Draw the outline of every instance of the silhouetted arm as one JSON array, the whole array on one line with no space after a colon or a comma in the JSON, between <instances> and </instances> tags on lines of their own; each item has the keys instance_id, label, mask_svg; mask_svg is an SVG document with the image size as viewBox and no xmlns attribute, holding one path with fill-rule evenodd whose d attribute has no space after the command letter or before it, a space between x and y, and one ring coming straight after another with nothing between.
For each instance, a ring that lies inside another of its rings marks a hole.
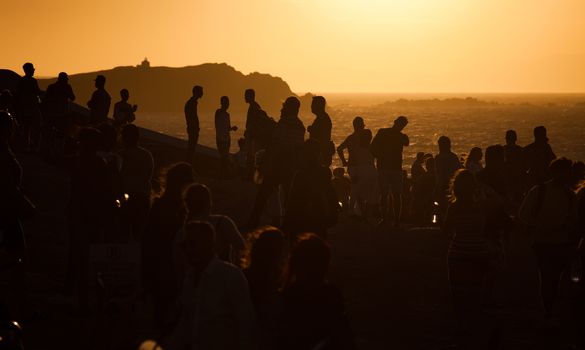
<instances>
[{"instance_id":1,"label":"silhouetted arm","mask_svg":"<svg viewBox=\"0 0 585 350\"><path fill-rule=\"evenodd\" d=\"M71 86L69 85L67 90L68 97L71 101L75 101L75 97L76 98L74 94Z\"/></svg>"},{"instance_id":2,"label":"silhouetted arm","mask_svg":"<svg viewBox=\"0 0 585 350\"><path fill-rule=\"evenodd\" d=\"M403 136L403 146L409 146L409 138L406 134L402 134Z\"/></svg>"},{"instance_id":3,"label":"silhouetted arm","mask_svg":"<svg viewBox=\"0 0 585 350\"><path fill-rule=\"evenodd\" d=\"M337 153L341 161L343 166L347 166L348 164L348 163L345 157L344 152L345 149L348 148L348 141L349 137L348 136L337 148Z\"/></svg>"}]
</instances>

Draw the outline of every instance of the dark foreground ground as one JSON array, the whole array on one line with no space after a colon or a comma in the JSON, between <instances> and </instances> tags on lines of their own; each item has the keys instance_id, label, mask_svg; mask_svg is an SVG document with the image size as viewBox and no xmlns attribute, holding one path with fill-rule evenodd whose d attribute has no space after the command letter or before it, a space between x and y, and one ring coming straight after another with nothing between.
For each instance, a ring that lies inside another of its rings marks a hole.
<instances>
[{"instance_id":1,"label":"dark foreground ground","mask_svg":"<svg viewBox=\"0 0 585 350\"><path fill-rule=\"evenodd\" d=\"M345 296L350 319L360 349L447 349L457 342L455 323L450 300L446 268L446 253L448 241L439 231L431 229L411 229L392 231L342 217L330 236L334 257L331 279L340 287ZM32 156L20 156L25 171L24 188L36 204L41 214L26 224L29 253L27 281L28 295L26 303L29 310L23 323L27 349L131 349L135 344L149 335L149 301L141 297L134 298L131 303L100 312L82 315L76 312L69 300L60 296L65 275L67 234L64 215L68 196L68 179L64 173ZM494 287L496 305L489 308L485 321L490 325L485 332L497 334L495 349L563 349L569 338L561 332L543 328L540 320L540 309L537 296L537 278L527 239L517 234L510 244L506 269L500 273ZM213 190L216 212L230 215L241 225L251 207L255 189L252 185L236 180L213 180L202 178ZM177 157L155 144L150 144L159 164ZM13 277L5 273L0 276L0 290L7 295Z\"/></svg>"}]
</instances>

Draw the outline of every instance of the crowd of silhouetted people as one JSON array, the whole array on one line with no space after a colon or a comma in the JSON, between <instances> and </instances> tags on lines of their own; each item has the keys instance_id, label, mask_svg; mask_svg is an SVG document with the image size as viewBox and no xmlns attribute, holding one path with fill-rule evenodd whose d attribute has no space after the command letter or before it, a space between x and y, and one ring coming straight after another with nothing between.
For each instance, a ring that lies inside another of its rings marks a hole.
<instances>
[{"instance_id":1,"label":"crowd of silhouetted people","mask_svg":"<svg viewBox=\"0 0 585 350\"><path fill-rule=\"evenodd\" d=\"M361 116L353 120L354 131L337 147L331 139L332 122L323 96L313 96L311 110L316 119L306 128L299 116L301 101L293 96L284 101L277 121L259 106L253 88L243 92L248 105L244 137L238 141L239 153L230 155L231 132L238 129L231 124L228 96L221 97L214 119L221 177L236 169L244 180L255 183L257 190L247 222L239 228L229 216L215 214L211 189L198 181L194 168L200 131L197 101L203 97L203 87L196 85L184 107L188 139L186 161L166 166L154 191L155 162L151 153L140 145L140 130L134 123L137 106L129 104L129 91L123 88L110 118L111 97L105 88L106 77L97 75L88 114L73 105L75 95L66 73L60 73L57 81L41 92L34 75L34 66L26 62L23 75L15 91L3 91L0 97L0 163L2 198L0 206L0 268L15 270L14 289L24 291L25 236L21 222L36 214L36 208L21 189L22 171L16 154L37 154L68 172L70 186L67 211L68 261L63 294L74 297L80 310L91 310L90 249L93 244L140 244L141 290L152 299L153 336L169 349L353 349L355 345L341 293L327 278L332 256L327 236L342 217L356 218L393 233L410 226L439 227L449 236L448 271L454 306L464 340L475 344L484 325L484 311L495 276L504 268L510 235L522 233L531 236L540 278L540 291L546 323L555 323L555 302L562 276L570 274L582 292L574 309L577 322L583 322L585 304L580 261L584 251L585 199L581 184L585 179L585 164L554 155L544 126L534 128L534 142L522 148L513 129L505 134L505 145L472 148L467 155L455 155L448 136L438 137L436 154L418 152L408 174L403 165L403 149L411 144L405 132L409 120L399 115L390 126L372 133ZM336 152L343 166L330 170ZM13 333L22 332L13 324Z\"/></svg>"}]
</instances>

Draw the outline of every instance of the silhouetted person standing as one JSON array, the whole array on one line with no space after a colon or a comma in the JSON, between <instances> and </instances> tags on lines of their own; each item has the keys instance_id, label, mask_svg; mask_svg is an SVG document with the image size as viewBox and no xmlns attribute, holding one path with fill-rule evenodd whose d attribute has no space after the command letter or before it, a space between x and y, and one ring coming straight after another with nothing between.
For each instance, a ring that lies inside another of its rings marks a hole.
<instances>
[{"instance_id":1,"label":"silhouetted person standing","mask_svg":"<svg viewBox=\"0 0 585 350\"><path fill-rule=\"evenodd\" d=\"M442 231L451 238L448 254L448 272L454 307L462 333L466 339L466 348L481 348L477 342L478 336L481 332L482 319L481 298L489 264L489 251L484 232L488 206L485 200L476 196L478 185L474 176L469 170L463 169L456 172L452 185L452 195L454 200L448 209Z\"/></svg>"},{"instance_id":2,"label":"silhouetted person standing","mask_svg":"<svg viewBox=\"0 0 585 350\"><path fill-rule=\"evenodd\" d=\"M153 300L153 314L156 327L160 330L164 330L169 324L169 311L175 300L181 283L176 277L173 259L173 245L176 235L184 224L186 212L183 203L182 195L185 188L193 182L193 171L191 165L187 163L178 163L170 166L165 175L164 184L164 191L160 197L154 199L148 218L148 223L142 241L142 277L144 289L152 294Z\"/></svg>"},{"instance_id":3,"label":"silhouetted person standing","mask_svg":"<svg viewBox=\"0 0 585 350\"><path fill-rule=\"evenodd\" d=\"M347 136L345 140L337 147L337 152L340 159L344 167L348 167L348 171L352 166L357 165L353 158L355 158L351 156L354 155L355 151L360 145L361 140L363 132L365 128L365 124L363 118L358 116L353 119L353 127L354 131L351 135ZM348 156L347 161L344 152L346 148L348 151Z\"/></svg>"},{"instance_id":4,"label":"silhouetted person standing","mask_svg":"<svg viewBox=\"0 0 585 350\"><path fill-rule=\"evenodd\" d=\"M89 287L89 262L90 244L101 241L100 235L107 219L107 215L112 212L115 199L112 195L112 179L105 160L97 154L102 142L102 136L99 130L92 128L85 128L80 131L79 139L80 149L78 157L73 160L71 172L71 193L69 207L70 238L68 271L66 283L66 289L69 293L76 291L80 299L80 306L83 310L88 307Z\"/></svg>"},{"instance_id":5,"label":"silhouetted person standing","mask_svg":"<svg viewBox=\"0 0 585 350\"><path fill-rule=\"evenodd\" d=\"M231 126L230 114L229 114L228 110L230 103L228 96L222 96L220 100L221 108L217 109L215 113L216 144L221 159L220 168L220 175L226 176L229 170L230 160L230 153L231 139L230 132L238 130L236 126Z\"/></svg>"},{"instance_id":6,"label":"silhouetted person standing","mask_svg":"<svg viewBox=\"0 0 585 350\"><path fill-rule=\"evenodd\" d=\"M114 125L119 128L131 123L135 120L135 113L137 110L137 105L131 105L128 102L130 96L128 89L121 89L120 94L121 100L114 105L113 120L114 118Z\"/></svg>"},{"instance_id":7,"label":"silhouetted person standing","mask_svg":"<svg viewBox=\"0 0 585 350\"><path fill-rule=\"evenodd\" d=\"M150 152L139 145L139 140L140 136L138 127L130 123L124 127L121 133L123 148L119 153L121 160L121 168L120 172L122 183L122 188L124 193L128 194L128 199L125 205L124 211L125 215L125 222L135 240L140 240L146 224L146 218L148 214L150 206L151 183L154 166L153 158Z\"/></svg>"},{"instance_id":8,"label":"silhouetted person standing","mask_svg":"<svg viewBox=\"0 0 585 350\"><path fill-rule=\"evenodd\" d=\"M37 81L34 77L35 68L32 63L27 62L22 66L25 74L18 82L15 98L16 116L19 122L24 140L24 148L31 149L37 150L39 146L40 140L42 120L40 105L40 97L41 93Z\"/></svg>"},{"instance_id":9,"label":"silhouetted person standing","mask_svg":"<svg viewBox=\"0 0 585 350\"><path fill-rule=\"evenodd\" d=\"M377 161L377 166L379 174L379 181L381 189L381 206L383 218L383 222L387 222L389 218L389 200L391 197L391 203L393 211L393 222L394 226L399 226L402 212L402 196L403 186L402 159L403 147L409 146L409 138L401 131L407 126L408 122L407 117L401 116L394 121L393 127L380 129L372 141L371 147L371 151Z\"/></svg>"},{"instance_id":10,"label":"silhouetted person standing","mask_svg":"<svg viewBox=\"0 0 585 350\"><path fill-rule=\"evenodd\" d=\"M325 110L326 104L326 99L322 96L314 96L312 100L311 109L312 112L316 117L312 124L307 129L310 138L319 142L321 153L321 160L323 165L330 166L332 162L332 157L335 152L335 147L331 139L332 122Z\"/></svg>"},{"instance_id":11,"label":"silhouetted person standing","mask_svg":"<svg viewBox=\"0 0 585 350\"><path fill-rule=\"evenodd\" d=\"M276 122L271 118L265 112L256 101L255 91L252 89L247 89L244 94L245 102L249 104L246 119L246 128L244 135L246 140L247 162L249 177L252 177L254 168L256 152L262 149L266 149L269 145L271 141L273 132L276 126Z\"/></svg>"},{"instance_id":12,"label":"silhouetted person standing","mask_svg":"<svg viewBox=\"0 0 585 350\"><path fill-rule=\"evenodd\" d=\"M327 230L336 223L339 209L337 197L331 182L331 172L328 167L322 166L320 155L320 145L318 141L309 138L304 144L302 150L302 158L300 168L294 176L287 199L286 208L283 225L284 231L289 235L293 243L298 235L305 232L313 232L325 240L327 236Z\"/></svg>"},{"instance_id":13,"label":"silhouetted person standing","mask_svg":"<svg viewBox=\"0 0 585 350\"><path fill-rule=\"evenodd\" d=\"M43 100L46 110L48 122L59 131L63 135L69 127L69 104L75 100L75 96L71 87L67 73L61 71L56 82L48 86Z\"/></svg>"},{"instance_id":14,"label":"silhouetted person standing","mask_svg":"<svg viewBox=\"0 0 585 350\"><path fill-rule=\"evenodd\" d=\"M526 146L523 151L523 156L525 163L525 167L527 171L527 179L528 189L536 185L542 184L550 179L549 166L556 156L548 142L547 131L544 126L539 126L534 129L534 142Z\"/></svg>"},{"instance_id":15,"label":"silhouetted person standing","mask_svg":"<svg viewBox=\"0 0 585 350\"><path fill-rule=\"evenodd\" d=\"M451 140L446 136L441 136L438 140L439 153L435 156L436 182L435 195L439 204L439 211L441 214L445 213L447 206L447 201L449 186L451 180L455 172L462 167L458 156L451 151Z\"/></svg>"},{"instance_id":16,"label":"silhouetted person standing","mask_svg":"<svg viewBox=\"0 0 585 350\"><path fill-rule=\"evenodd\" d=\"M198 111L198 101L203 95L203 89L200 85L195 85L192 89L192 96L186 101L184 108L184 112L186 121L188 140L188 157L189 161L193 161L195 155L198 142L200 129Z\"/></svg>"},{"instance_id":17,"label":"silhouetted person standing","mask_svg":"<svg viewBox=\"0 0 585 350\"><path fill-rule=\"evenodd\" d=\"M330 268L331 258L331 251L329 245L322 239L313 234L309 233L301 236L299 241L293 249L290 255L288 265L288 273L282 293L283 310L278 323L274 349L293 350L311 350L315 349L334 350L347 350L356 348L351 327L349 323L342 294L338 288L329 282L327 276Z\"/></svg>"},{"instance_id":18,"label":"silhouetted person standing","mask_svg":"<svg viewBox=\"0 0 585 350\"><path fill-rule=\"evenodd\" d=\"M576 243L573 230L577 222L578 204L574 193L570 188L572 180L572 161L565 158L558 158L551 163L549 169L552 179L531 189L521 205L518 217L532 228L533 248L540 274L540 283L541 295L546 319L549 320L553 315L554 303L558 292L560 279L564 271L568 268L576 248Z\"/></svg>"},{"instance_id":19,"label":"silhouetted person standing","mask_svg":"<svg viewBox=\"0 0 585 350\"><path fill-rule=\"evenodd\" d=\"M299 166L299 151L303 148L305 128L298 116L300 105L300 101L295 97L289 97L284 101L281 111L281 116L275 129L265 155L266 159L263 166L264 179L259 189L249 221L247 226L256 227L259 221L267 201L271 194L281 186L284 190L285 196L288 195L292 179ZM284 201L286 204L286 197Z\"/></svg>"},{"instance_id":20,"label":"silhouetted person standing","mask_svg":"<svg viewBox=\"0 0 585 350\"><path fill-rule=\"evenodd\" d=\"M105 89L106 78L102 75L98 75L95 80L95 85L96 89L93 93L90 100L86 103L90 110L90 124L96 125L107 121L107 118L109 113L111 101L111 97Z\"/></svg>"},{"instance_id":21,"label":"silhouetted person standing","mask_svg":"<svg viewBox=\"0 0 585 350\"><path fill-rule=\"evenodd\" d=\"M509 187L508 191L514 204L518 206L523 194L525 174L523 152L523 147L516 144L517 140L517 133L513 130L508 130L506 133L506 144L504 145L505 159L506 176L508 180Z\"/></svg>"},{"instance_id":22,"label":"silhouetted person standing","mask_svg":"<svg viewBox=\"0 0 585 350\"><path fill-rule=\"evenodd\" d=\"M220 260L215 254L216 235L214 229L209 223L200 221L190 221L185 226L185 234L181 241L181 252L187 263L188 268L182 283L182 287L177 302L180 307L178 321L168 345L169 349L186 349L190 350L209 349L229 349L248 350L257 349L255 330L256 326L253 307L250 297L248 284L241 270L235 266Z\"/></svg>"}]
</instances>

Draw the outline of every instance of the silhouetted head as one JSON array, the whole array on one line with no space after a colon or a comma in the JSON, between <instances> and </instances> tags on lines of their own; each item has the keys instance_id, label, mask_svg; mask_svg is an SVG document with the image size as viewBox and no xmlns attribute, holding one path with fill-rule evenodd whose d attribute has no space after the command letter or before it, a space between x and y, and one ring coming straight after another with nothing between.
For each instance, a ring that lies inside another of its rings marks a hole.
<instances>
[{"instance_id":1,"label":"silhouetted head","mask_svg":"<svg viewBox=\"0 0 585 350\"><path fill-rule=\"evenodd\" d=\"M402 130L406 127L408 123L408 119L404 116L400 116L394 120L394 122L393 127L401 131Z\"/></svg>"},{"instance_id":2,"label":"silhouetted head","mask_svg":"<svg viewBox=\"0 0 585 350\"><path fill-rule=\"evenodd\" d=\"M311 109L312 113L315 114L321 114L325 112L326 103L326 99L322 96L315 96L312 98Z\"/></svg>"},{"instance_id":3,"label":"silhouetted head","mask_svg":"<svg viewBox=\"0 0 585 350\"><path fill-rule=\"evenodd\" d=\"M201 266L206 264L214 258L215 254L215 230L213 226L207 222L201 221L189 221L184 228L184 237L182 241L183 253L189 265L194 266Z\"/></svg>"},{"instance_id":4,"label":"silhouetted head","mask_svg":"<svg viewBox=\"0 0 585 350\"><path fill-rule=\"evenodd\" d=\"M456 172L451 183L451 195L453 201L462 201L468 203L473 201L477 185L475 177L469 170L461 169L456 171Z\"/></svg>"},{"instance_id":5,"label":"silhouetted head","mask_svg":"<svg viewBox=\"0 0 585 350\"><path fill-rule=\"evenodd\" d=\"M564 157L553 160L549 166L549 170L553 181L566 185L570 185L572 181L573 177L573 163L571 160Z\"/></svg>"},{"instance_id":6,"label":"silhouetted head","mask_svg":"<svg viewBox=\"0 0 585 350\"><path fill-rule=\"evenodd\" d=\"M362 133L360 134L360 138L359 143L361 147L364 147L369 148L370 145L372 140L372 134L371 130L367 129L364 129Z\"/></svg>"},{"instance_id":7,"label":"silhouetted head","mask_svg":"<svg viewBox=\"0 0 585 350\"><path fill-rule=\"evenodd\" d=\"M326 277L330 267L331 256L330 247L324 240L312 233L307 233L300 236L289 257L289 269L287 279L287 284L297 283L302 285L315 286L322 284L326 281Z\"/></svg>"},{"instance_id":8,"label":"silhouetted head","mask_svg":"<svg viewBox=\"0 0 585 350\"><path fill-rule=\"evenodd\" d=\"M490 168L499 169L503 167L505 163L505 151L503 146L499 145L493 145L486 148L485 155L485 165L486 169Z\"/></svg>"},{"instance_id":9,"label":"silhouetted head","mask_svg":"<svg viewBox=\"0 0 585 350\"><path fill-rule=\"evenodd\" d=\"M165 194L171 194L169 195L180 197L185 187L190 184L194 181L194 176L193 171L191 165L185 162L182 162L171 165L167 170L164 178Z\"/></svg>"},{"instance_id":10,"label":"silhouetted head","mask_svg":"<svg viewBox=\"0 0 585 350\"><path fill-rule=\"evenodd\" d=\"M434 172L435 168L435 161L434 157L430 156L431 157L427 157L425 161L425 169L430 173Z\"/></svg>"},{"instance_id":11,"label":"silhouetted head","mask_svg":"<svg viewBox=\"0 0 585 350\"><path fill-rule=\"evenodd\" d=\"M94 154L101 148L102 144L102 136L101 132L97 129L92 127L85 127L80 130L79 134L79 138L80 154Z\"/></svg>"},{"instance_id":12,"label":"silhouetted head","mask_svg":"<svg viewBox=\"0 0 585 350\"><path fill-rule=\"evenodd\" d=\"M23 65L23 70L25 74L25 76L31 77L34 76L35 69L33 64L29 62L28 62Z\"/></svg>"},{"instance_id":13,"label":"silhouetted head","mask_svg":"<svg viewBox=\"0 0 585 350\"><path fill-rule=\"evenodd\" d=\"M120 92L121 99L124 101L128 101L129 97L130 97L129 92L128 90L124 88Z\"/></svg>"},{"instance_id":14,"label":"silhouetted head","mask_svg":"<svg viewBox=\"0 0 585 350\"><path fill-rule=\"evenodd\" d=\"M188 186L185 190L183 196L185 207L189 213L190 217L197 216L208 216L211 212L212 202L212 198L210 190L207 186L203 184L196 183Z\"/></svg>"},{"instance_id":15,"label":"silhouetted head","mask_svg":"<svg viewBox=\"0 0 585 350\"><path fill-rule=\"evenodd\" d=\"M100 89L105 87L106 79L104 75L97 75L95 81L95 87Z\"/></svg>"},{"instance_id":16,"label":"silhouetted head","mask_svg":"<svg viewBox=\"0 0 585 350\"><path fill-rule=\"evenodd\" d=\"M515 130L507 130L505 138L507 146L508 145L515 145L517 141L517 134Z\"/></svg>"},{"instance_id":17,"label":"silhouetted head","mask_svg":"<svg viewBox=\"0 0 585 350\"><path fill-rule=\"evenodd\" d=\"M198 99L202 97L203 95L203 89L201 86L197 85L195 85L192 89L192 94L195 99Z\"/></svg>"},{"instance_id":18,"label":"silhouetted head","mask_svg":"<svg viewBox=\"0 0 585 350\"><path fill-rule=\"evenodd\" d=\"M416 157L416 161L421 163L424 162L425 158L425 153L423 152L417 152Z\"/></svg>"},{"instance_id":19,"label":"silhouetted head","mask_svg":"<svg viewBox=\"0 0 585 350\"><path fill-rule=\"evenodd\" d=\"M481 148L477 147L473 147L469 153L467 160L472 161L478 162L482 160L483 156L483 153Z\"/></svg>"},{"instance_id":20,"label":"silhouetted head","mask_svg":"<svg viewBox=\"0 0 585 350\"><path fill-rule=\"evenodd\" d=\"M285 246L286 242L284 234L278 229L271 226L266 226L252 233L248 241L248 248L243 260L243 265L249 268L250 271L256 274L256 277L273 278L281 278L285 255Z\"/></svg>"},{"instance_id":21,"label":"silhouetted head","mask_svg":"<svg viewBox=\"0 0 585 350\"><path fill-rule=\"evenodd\" d=\"M446 152L450 152L451 150L451 141L449 137L445 136L441 136L437 141L440 153Z\"/></svg>"},{"instance_id":22,"label":"silhouetted head","mask_svg":"<svg viewBox=\"0 0 585 350\"><path fill-rule=\"evenodd\" d=\"M315 167L319 167L321 163L321 150L320 145L318 141L313 139L308 139L303 143L302 154L302 158L304 166Z\"/></svg>"},{"instance_id":23,"label":"silhouetted head","mask_svg":"<svg viewBox=\"0 0 585 350\"><path fill-rule=\"evenodd\" d=\"M345 174L345 168L341 167L336 167L338 168L333 169L333 176L336 178L343 178Z\"/></svg>"},{"instance_id":24,"label":"silhouetted head","mask_svg":"<svg viewBox=\"0 0 585 350\"><path fill-rule=\"evenodd\" d=\"M8 142L12 137L14 135L15 129L14 121L8 112L4 111L0 111L0 143L3 145L8 144Z\"/></svg>"},{"instance_id":25,"label":"silhouetted head","mask_svg":"<svg viewBox=\"0 0 585 350\"><path fill-rule=\"evenodd\" d=\"M108 123L102 123L97 127L101 134L102 142L101 141L100 151L104 151L108 152L112 150L116 147L117 143L117 138L118 136L116 128L112 125Z\"/></svg>"},{"instance_id":26,"label":"silhouetted head","mask_svg":"<svg viewBox=\"0 0 585 350\"><path fill-rule=\"evenodd\" d=\"M548 141L547 134L547 129L543 126L538 126L534 128L534 134L535 142L546 142Z\"/></svg>"},{"instance_id":27,"label":"silhouetted head","mask_svg":"<svg viewBox=\"0 0 585 350\"><path fill-rule=\"evenodd\" d=\"M138 145L140 136L139 128L136 125L132 124L129 124L125 125L121 132L121 136L123 145L126 147L133 147Z\"/></svg>"},{"instance_id":28,"label":"silhouetted head","mask_svg":"<svg viewBox=\"0 0 585 350\"><path fill-rule=\"evenodd\" d=\"M246 104L247 103L251 103L255 101L255 90L251 89L246 89L244 95Z\"/></svg>"},{"instance_id":29,"label":"silhouetted head","mask_svg":"<svg viewBox=\"0 0 585 350\"><path fill-rule=\"evenodd\" d=\"M364 129L365 127L364 119L362 117L358 116L353 119L353 125L354 131L360 131Z\"/></svg>"},{"instance_id":30,"label":"silhouetted head","mask_svg":"<svg viewBox=\"0 0 585 350\"><path fill-rule=\"evenodd\" d=\"M64 84L68 83L69 80L68 75L66 72L60 72L58 76L57 82Z\"/></svg>"},{"instance_id":31,"label":"silhouetted head","mask_svg":"<svg viewBox=\"0 0 585 350\"><path fill-rule=\"evenodd\" d=\"M220 99L221 108L225 110L227 110L229 108L230 102L228 96L222 96Z\"/></svg>"},{"instance_id":32,"label":"silhouetted head","mask_svg":"<svg viewBox=\"0 0 585 350\"><path fill-rule=\"evenodd\" d=\"M287 117L297 117L299 112L300 107L300 103L299 99L293 96L287 98L284 102L281 110L282 116Z\"/></svg>"}]
</instances>

